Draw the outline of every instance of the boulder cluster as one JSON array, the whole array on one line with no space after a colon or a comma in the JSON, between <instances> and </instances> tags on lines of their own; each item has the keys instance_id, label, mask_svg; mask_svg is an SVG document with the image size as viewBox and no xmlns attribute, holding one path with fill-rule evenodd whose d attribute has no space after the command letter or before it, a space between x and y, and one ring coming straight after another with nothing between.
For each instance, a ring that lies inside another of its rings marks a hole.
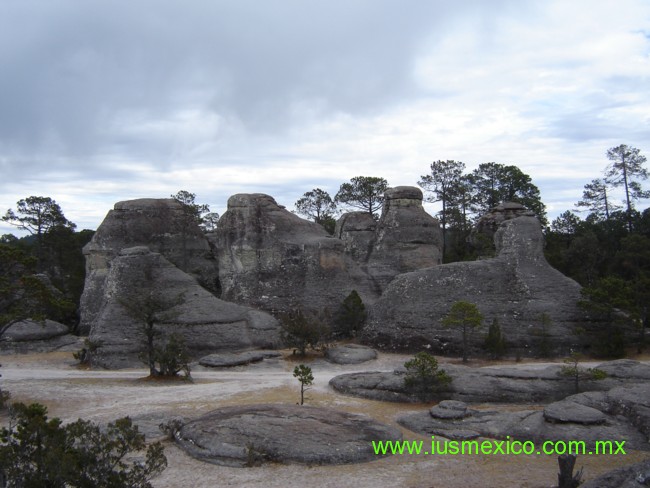
<instances>
[{"instance_id":1,"label":"boulder cluster","mask_svg":"<svg viewBox=\"0 0 650 488\"><path fill-rule=\"evenodd\" d=\"M138 319L131 312L147 301L158 304L157 319L164 334L181 333L195 358L215 353L277 347L282 341L277 316L294 309L332 318L347 295L356 289L370 313L361 340L385 350L427 348L433 352L456 352L460 332L443 328L441 320L456 300L474 302L487 319L498 318L506 337L524 352L540 339L537 328L541 314L547 314L552 321L544 334L559 348L570 348L575 327L584 326L585 316L576 305L581 287L549 266L542 253L543 236L538 219L520 205L510 203L496 208L478 224L495 241L496 257L472 262L441 264L442 235L439 223L422 208L422 191L411 186L387 189L381 217L376 221L370 214L358 212L344 214L337 222L335 235L329 235L322 226L294 215L265 194L233 194L215 232L206 235L182 204L173 199L143 199L116 203L86 247L87 275L81 306L81 328L97 348L97 364L116 368L137 360L137 349L141 349ZM477 348L485 335L472 338L470 346Z\"/></svg>"}]
</instances>

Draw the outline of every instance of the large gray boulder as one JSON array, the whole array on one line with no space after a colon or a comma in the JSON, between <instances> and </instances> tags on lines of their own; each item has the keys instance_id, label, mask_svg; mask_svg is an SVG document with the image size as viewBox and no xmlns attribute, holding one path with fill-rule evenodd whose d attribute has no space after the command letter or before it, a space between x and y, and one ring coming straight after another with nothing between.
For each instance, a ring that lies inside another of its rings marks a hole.
<instances>
[{"instance_id":1,"label":"large gray boulder","mask_svg":"<svg viewBox=\"0 0 650 488\"><path fill-rule=\"evenodd\" d=\"M78 349L80 342L79 338L69 333L69 327L58 322L47 319L43 321L25 320L14 323L4 332L0 338L0 352L15 353L48 352L60 350L73 350Z\"/></svg>"},{"instance_id":2,"label":"large gray boulder","mask_svg":"<svg viewBox=\"0 0 650 488\"><path fill-rule=\"evenodd\" d=\"M650 458L638 463L616 469L606 473L594 479L590 480L579 486L583 488L645 488L650 487Z\"/></svg>"},{"instance_id":3,"label":"large gray boulder","mask_svg":"<svg viewBox=\"0 0 650 488\"><path fill-rule=\"evenodd\" d=\"M438 391L434 396L437 400L451 399L471 403L493 402L498 403L546 403L558 401L575 393L573 381L560 374L561 365L553 365L543 368L492 367L476 368L452 364L444 364L440 366L452 379L451 383ZM580 403L615 415L624 414L644 433L644 421L650 437L650 401L640 402L644 397L643 392L638 391L638 383L647 382L645 377L650 371L650 366L637 362L632 362L625 375L622 369L621 374L600 380L581 381L580 385L584 398ZM405 402L420 402L419 397L407 388L404 381L406 369L399 368L391 372L360 372L343 374L330 379L330 385L341 393L384 401ZM607 369L610 363L606 362L597 367ZM603 395L608 390L607 396L593 397L598 393Z\"/></svg>"},{"instance_id":4,"label":"large gray boulder","mask_svg":"<svg viewBox=\"0 0 650 488\"><path fill-rule=\"evenodd\" d=\"M363 333L363 342L385 349L415 350L425 347L431 352L447 354L460 354L461 331L445 328L442 324L442 320L456 301L467 301L475 304L486 319L483 331L470 335L470 347L480 349L487 333L487 325L496 317L508 342L523 355L538 353L542 339L551 346L555 354L565 353L579 341L574 332L580 327L585 327L586 315L576 304L581 298L579 285L550 266L544 258L542 229L538 220L530 215L502 221L494 237L497 257L473 262L456 262L399 275L390 283L379 300L370 309L369 318ZM543 332L541 321L542 313L550 317L550 324Z\"/></svg>"},{"instance_id":5,"label":"large gray boulder","mask_svg":"<svg viewBox=\"0 0 650 488\"><path fill-rule=\"evenodd\" d=\"M220 282L223 290L222 299L249 305L263 310L284 312L297 306L307 311L320 312L326 309L334 313L343 300L353 289L357 290L365 303L373 302L377 294L371 287L367 276L345 250L345 246L342 241L329 235L322 226L300 218L279 205L271 196L260 194L237 194L228 199L228 209L222 216L214 238L217 245Z\"/></svg>"},{"instance_id":6,"label":"large gray boulder","mask_svg":"<svg viewBox=\"0 0 650 488\"><path fill-rule=\"evenodd\" d=\"M174 199L151 199L147 198L120 202L116 203L113 210L109 212L89 243L83 249L86 260L86 279L80 306L81 312L80 333L87 334L96 318L106 292L106 281L112 262L122 249L138 246L146 246L153 251L158 252L180 269L194 277L207 289L217 294L219 290L217 265L208 241L196 223L184 210L183 206Z\"/></svg>"},{"instance_id":7,"label":"large gray boulder","mask_svg":"<svg viewBox=\"0 0 650 488\"><path fill-rule=\"evenodd\" d=\"M449 438L457 438L457 432L469 433L473 432L480 436L502 439L507 438L533 441L537 446L536 452L540 453L542 444L547 441L582 441L589 454L603 453L610 454L615 453L619 446L625 450L633 449L648 451L650 447L647 435L647 426L643 429L635 423L635 418L617 412L620 391L609 392L598 392L592 395L578 394L547 406L543 412L530 410L505 412L499 411L465 411L469 414L461 418L445 417L438 414L441 409L404 415L398 418L398 423L416 432L427 435L437 435ZM627 402L629 406L638 406L648 402L645 398L650 398L650 384L635 385L635 394L629 396ZM602 401L594 403L594 396L600 396ZM602 440L610 443L598 445Z\"/></svg>"},{"instance_id":8,"label":"large gray boulder","mask_svg":"<svg viewBox=\"0 0 650 488\"><path fill-rule=\"evenodd\" d=\"M306 406L275 404L264 404L220 408L186 424L176 433L175 439L184 450L197 459L220 465L239 467L265 462L294 463L314 465L341 464L366 462L378 459L372 447L372 441L385 440L402 440L402 434L397 428L381 424L364 415L354 414L331 409Z\"/></svg>"},{"instance_id":9,"label":"large gray boulder","mask_svg":"<svg viewBox=\"0 0 650 488\"><path fill-rule=\"evenodd\" d=\"M438 220L429 215L422 206L423 195L420 189L406 185L388 189L384 195L384 204L381 217L377 225L367 262L367 269L374 282L383 290L393 278L399 274L431 267L441 264L442 234Z\"/></svg>"},{"instance_id":10,"label":"large gray boulder","mask_svg":"<svg viewBox=\"0 0 650 488\"><path fill-rule=\"evenodd\" d=\"M109 368L131 366L138 363L138 354L144 349L145 333L143 324L135 316L151 307L156 319L156 327L160 332L160 342L173 332L183 336L192 357L200 357L213 352L242 350L252 348L273 348L280 344L280 328L276 320L268 314L243 306L220 300L198 284L196 279L172 264L162 254L151 252L147 247L136 247L122 250L119 256L113 259L104 284L105 291L90 332L90 340L101 346L93 356L93 364Z\"/></svg>"}]
</instances>

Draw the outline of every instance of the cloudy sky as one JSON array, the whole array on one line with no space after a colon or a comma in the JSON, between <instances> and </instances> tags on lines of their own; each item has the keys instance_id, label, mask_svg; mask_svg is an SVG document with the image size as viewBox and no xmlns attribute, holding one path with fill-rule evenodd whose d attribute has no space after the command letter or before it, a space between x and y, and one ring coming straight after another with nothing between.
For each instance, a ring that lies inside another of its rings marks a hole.
<instances>
[{"instance_id":1,"label":"cloudy sky","mask_svg":"<svg viewBox=\"0 0 650 488\"><path fill-rule=\"evenodd\" d=\"M79 228L96 228L116 201L145 197L166 197L182 189L197 193L197 200L222 214L230 195L243 192L267 192L289 208L306 191L319 186L334 195L341 183L357 175L385 177L391 186L416 184L434 159L463 160L469 169L488 161L517 165L536 182L552 217L574 205L587 182L602 175L608 147L630 144L650 157L650 0L403 0L196 0L187 2L163 0L1 0L0 11L0 214L28 195L52 196ZM1 223L0 233L16 231Z\"/></svg>"}]
</instances>

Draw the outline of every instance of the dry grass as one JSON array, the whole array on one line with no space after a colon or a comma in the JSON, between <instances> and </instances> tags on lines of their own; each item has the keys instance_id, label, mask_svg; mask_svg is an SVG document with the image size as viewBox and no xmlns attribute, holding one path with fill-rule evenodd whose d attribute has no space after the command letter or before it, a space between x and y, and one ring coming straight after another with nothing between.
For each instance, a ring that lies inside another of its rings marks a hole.
<instances>
[{"instance_id":1,"label":"dry grass","mask_svg":"<svg viewBox=\"0 0 650 488\"><path fill-rule=\"evenodd\" d=\"M13 399L26 402L39 401L47 405L52 416L58 416L67 421L82 417L97 421L108 421L124 415L167 418L175 415L195 417L221 406L261 403L296 403L299 399L299 384L291 374L295 361L275 361L230 369L193 371L194 383L148 381L144 369L113 372L77 370L69 352L3 357L3 386L13 393ZM530 488L550 487L556 482L557 462L552 456L395 456L364 464L336 466L271 465L246 469L221 467L194 460L169 442L166 450L170 467L152 483L157 488L169 488L187 485L195 487L292 487L296 486L347 487L469 488L473 487L500 488L506 486ZM326 385L331 376L365 368L387 370L405 360L407 355L382 355L379 360L367 366L342 367L327 364L317 357L299 361L312 365L316 378L314 387L307 392L306 404L365 414L382 422L395 425L395 418L404 413L428 409L430 405L388 403L339 395ZM578 460L577 466L584 466L585 476L590 479L611 469L647 458L649 453L631 452L626 457L604 456L582 456ZM539 407L489 404L474 407L514 411ZM429 442L429 438L401 428L405 439ZM291 359L291 350L284 353ZM497 364L492 361L481 365Z\"/></svg>"}]
</instances>

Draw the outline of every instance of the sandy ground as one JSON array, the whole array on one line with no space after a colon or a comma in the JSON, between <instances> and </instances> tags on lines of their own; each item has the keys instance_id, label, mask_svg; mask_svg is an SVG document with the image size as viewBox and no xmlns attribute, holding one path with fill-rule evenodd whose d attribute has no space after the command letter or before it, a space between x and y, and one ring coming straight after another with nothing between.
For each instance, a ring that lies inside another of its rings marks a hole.
<instances>
[{"instance_id":1,"label":"sandy ground","mask_svg":"<svg viewBox=\"0 0 650 488\"><path fill-rule=\"evenodd\" d=\"M110 371L90 371L77 368L70 351L44 354L2 356L2 388L11 393L13 401L40 402L48 407L50 416L73 422L79 417L99 422L107 422L126 415L135 419L150 440L162 437L156 425L174 416L193 418L220 406L254 403L296 403L299 398L298 382L292 377L293 361L272 360L244 367L214 370L197 367L193 370L194 383L147 381L145 369ZM552 487L556 481L557 462L554 456L394 456L363 464L338 466L269 465L251 468L227 468L194 460L167 440L165 450L170 466L152 482L156 488L199 487L359 487L465 488L472 487ZM307 394L306 403L366 414L380 421L395 425L395 418L402 413L427 409L431 405L404 405L347 397L334 392L328 385L329 379L339 374L356 371L388 371L407 360L409 356L381 353L378 359L362 365L348 366L333 365L317 358L310 362L315 378L314 387ZM611 469L649 458L649 453L631 451L625 456L581 456L576 466L583 466L585 479L591 479ZM477 408L520 410L537 406L484 405ZM405 439L431 440L402 428ZM5 414L0 419L4 426L8 420Z\"/></svg>"}]
</instances>

